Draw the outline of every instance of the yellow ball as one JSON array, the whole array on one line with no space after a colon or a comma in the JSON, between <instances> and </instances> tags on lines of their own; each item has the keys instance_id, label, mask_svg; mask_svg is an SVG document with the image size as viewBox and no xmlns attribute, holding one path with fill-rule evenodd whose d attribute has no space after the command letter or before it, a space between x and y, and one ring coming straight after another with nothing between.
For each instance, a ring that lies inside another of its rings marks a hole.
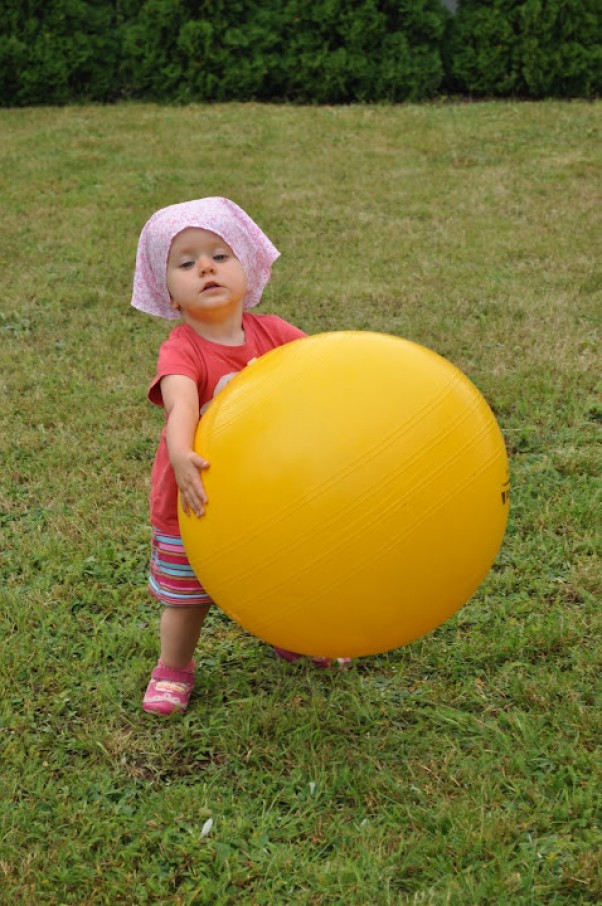
<instances>
[{"instance_id":1,"label":"yellow ball","mask_svg":"<svg viewBox=\"0 0 602 906\"><path fill-rule=\"evenodd\" d=\"M251 633L272 644L303 654L338 657L375 654L404 645L436 628L468 601L489 571L503 540L508 514L508 464L502 435L490 408L474 385L454 366L430 350L401 338L368 332L333 332L305 338L269 352L239 373L214 401L199 423L194 448L212 464L203 477L209 501L204 517L186 516L180 508L180 530L192 568L220 608Z\"/></svg>"}]
</instances>

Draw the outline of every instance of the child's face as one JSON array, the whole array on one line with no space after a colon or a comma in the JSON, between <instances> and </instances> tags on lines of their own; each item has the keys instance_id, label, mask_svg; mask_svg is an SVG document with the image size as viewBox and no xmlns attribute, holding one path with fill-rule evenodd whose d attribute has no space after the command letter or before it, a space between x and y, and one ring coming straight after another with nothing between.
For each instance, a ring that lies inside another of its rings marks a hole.
<instances>
[{"instance_id":1,"label":"child's face","mask_svg":"<svg viewBox=\"0 0 602 906\"><path fill-rule=\"evenodd\" d=\"M242 310L243 300L247 290L247 281L243 267L226 242L214 232L197 228L188 228L177 235L172 243L168 257L166 280L173 307L180 311L185 321L192 324L209 319L213 320L222 313L226 316L238 309Z\"/></svg>"}]
</instances>

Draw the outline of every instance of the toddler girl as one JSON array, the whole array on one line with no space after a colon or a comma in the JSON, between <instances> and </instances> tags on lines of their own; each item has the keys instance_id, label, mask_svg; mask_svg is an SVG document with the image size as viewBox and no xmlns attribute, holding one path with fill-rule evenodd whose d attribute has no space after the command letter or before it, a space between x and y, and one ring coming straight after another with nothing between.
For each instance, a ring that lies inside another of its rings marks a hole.
<instances>
[{"instance_id":1,"label":"toddler girl","mask_svg":"<svg viewBox=\"0 0 602 906\"><path fill-rule=\"evenodd\" d=\"M160 348L156 374L148 393L150 401L165 408L165 423L152 469L150 502L152 533L149 590L164 607L160 625L160 658L152 674L143 702L144 711L164 715L186 710L194 682L193 656L211 600L190 567L179 533L177 509L178 489L184 511L202 517L207 500L200 472L210 466L192 447L198 420L217 392L251 361L271 349L304 336L302 331L276 316L249 314L248 309L258 304L279 253L254 221L237 205L225 198L211 197L170 206L155 213L144 226L138 245L132 305L141 311L164 318L181 320ZM291 662L301 656L275 648L276 655ZM331 659L314 658L319 667L331 665ZM350 659L336 659L340 667Z\"/></svg>"}]
</instances>

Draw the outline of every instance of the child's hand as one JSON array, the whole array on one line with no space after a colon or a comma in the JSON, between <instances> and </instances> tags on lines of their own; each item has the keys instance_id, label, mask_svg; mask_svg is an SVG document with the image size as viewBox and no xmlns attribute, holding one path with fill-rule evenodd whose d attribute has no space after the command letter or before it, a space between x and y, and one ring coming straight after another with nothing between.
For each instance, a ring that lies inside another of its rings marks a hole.
<instances>
[{"instance_id":1,"label":"child's hand","mask_svg":"<svg viewBox=\"0 0 602 906\"><path fill-rule=\"evenodd\" d=\"M176 461L172 463L180 494L182 507L187 516L192 512L195 516L200 517L204 514L206 505L208 500L199 470L208 469L209 463L197 454L191 450Z\"/></svg>"}]
</instances>

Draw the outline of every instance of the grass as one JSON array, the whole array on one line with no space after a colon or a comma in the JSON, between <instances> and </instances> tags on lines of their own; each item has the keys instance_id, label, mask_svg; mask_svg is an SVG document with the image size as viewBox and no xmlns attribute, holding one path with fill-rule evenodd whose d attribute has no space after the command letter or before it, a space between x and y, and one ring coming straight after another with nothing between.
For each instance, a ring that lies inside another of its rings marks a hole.
<instances>
[{"instance_id":1,"label":"grass","mask_svg":"<svg viewBox=\"0 0 602 906\"><path fill-rule=\"evenodd\" d=\"M384 904L581 904L602 902L600 805L599 332L601 308L600 229L601 103L551 103L302 108L237 105L170 108L136 105L0 111L2 303L0 318L2 369L0 512L1 558L0 903L43 906L158 903L380 906ZM199 650L199 685L189 713L181 721L155 722L140 711L140 699L157 650L157 613L146 593L148 479L162 416L144 401L159 344L170 328L129 309L136 240L146 217L165 204L209 194L227 194L252 213L283 253L262 306L308 330L369 329L402 335L437 350L462 368L490 401L507 441L513 480L510 525L498 561L471 602L436 632L401 650L359 661L349 674L323 676L304 664L275 664L267 647L214 611Z\"/></svg>"}]
</instances>

